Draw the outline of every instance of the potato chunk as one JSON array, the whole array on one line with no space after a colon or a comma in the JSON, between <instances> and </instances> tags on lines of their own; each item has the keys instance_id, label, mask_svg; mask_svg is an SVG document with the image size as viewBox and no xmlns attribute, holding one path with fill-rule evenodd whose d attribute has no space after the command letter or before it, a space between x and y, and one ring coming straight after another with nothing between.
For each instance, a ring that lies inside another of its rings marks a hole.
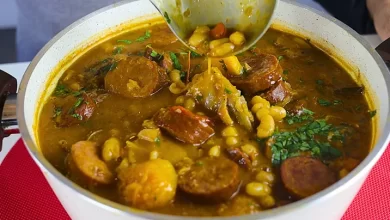
<instances>
[{"instance_id":1,"label":"potato chunk","mask_svg":"<svg viewBox=\"0 0 390 220\"><path fill-rule=\"evenodd\" d=\"M120 182L119 185L119 190L121 195L127 203L133 207L144 209L149 209L161 207L167 205L175 196L177 184L177 175L175 169L169 161L160 159L155 159L129 167L129 168L121 170L118 176Z\"/></svg>"}]
</instances>

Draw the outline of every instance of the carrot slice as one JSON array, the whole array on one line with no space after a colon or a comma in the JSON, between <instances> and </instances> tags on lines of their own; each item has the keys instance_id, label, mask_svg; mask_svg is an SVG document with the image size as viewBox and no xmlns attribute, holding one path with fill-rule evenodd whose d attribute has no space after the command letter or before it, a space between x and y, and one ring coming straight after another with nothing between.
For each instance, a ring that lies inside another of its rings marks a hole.
<instances>
[{"instance_id":1,"label":"carrot slice","mask_svg":"<svg viewBox=\"0 0 390 220\"><path fill-rule=\"evenodd\" d=\"M210 33L212 37L212 38L217 39L224 38L226 36L227 32L227 30L224 24L222 23L218 23L211 31Z\"/></svg>"}]
</instances>

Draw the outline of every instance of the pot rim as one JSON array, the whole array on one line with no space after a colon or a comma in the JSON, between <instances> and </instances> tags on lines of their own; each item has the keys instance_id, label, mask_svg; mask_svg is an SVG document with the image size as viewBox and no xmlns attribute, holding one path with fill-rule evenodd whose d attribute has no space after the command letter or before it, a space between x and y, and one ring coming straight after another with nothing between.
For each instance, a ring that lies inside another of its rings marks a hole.
<instances>
[{"instance_id":1,"label":"pot rim","mask_svg":"<svg viewBox=\"0 0 390 220\"><path fill-rule=\"evenodd\" d=\"M54 37L42 48L29 65L21 81L18 93L17 104L17 116L20 130L24 142L30 154L38 165L42 168L46 169L55 179L78 194L83 198L100 208L107 209L115 213L124 214L129 217L133 216L150 219L172 219L176 220L183 219L227 219L240 219L244 217L247 219L260 219L273 217L286 214L304 205L311 205L322 200L326 200L344 190L357 181L360 176L364 175L364 171L369 171L379 159L387 147L390 137L390 123L385 124L384 131L377 140L373 149L365 159L350 173L345 177L329 187L314 195L287 205L272 209L263 211L256 214L230 217L192 217L176 216L156 213L135 209L109 200L94 194L74 183L63 175L53 166L49 162L38 149L35 145L28 131L24 114L24 101L26 94L26 90L28 83L35 68L43 56L58 40L75 27L84 22L108 10L112 10L123 5L132 3L134 1L128 0L123 1L100 9L78 20L60 32ZM369 53L373 58L380 69L385 80L388 94L390 94L390 74L384 62L377 52L370 46L368 42L352 29L340 21L325 13L294 1L288 0L280 0L285 3L299 7L314 13L327 20L336 24L355 38ZM388 121L390 118L390 110L385 117Z\"/></svg>"}]
</instances>

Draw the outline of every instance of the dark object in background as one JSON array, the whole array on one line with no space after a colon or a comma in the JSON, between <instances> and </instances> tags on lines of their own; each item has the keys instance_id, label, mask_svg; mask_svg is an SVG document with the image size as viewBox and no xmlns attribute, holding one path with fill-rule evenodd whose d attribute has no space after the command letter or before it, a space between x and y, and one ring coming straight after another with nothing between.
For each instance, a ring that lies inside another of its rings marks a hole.
<instances>
[{"instance_id":1,"label":"dark object in background","mask_svg":"<svg viewBox=\"0 0 390 220\"><path fill-rule=\"evenodd\" d=\"M1 50L0 57L0 64L5 63L9 63L16 62L16 45L15 41L16 37L16 30L14 29L4 29L0 30L0 52Z\"/></svg>"}]
</instances>

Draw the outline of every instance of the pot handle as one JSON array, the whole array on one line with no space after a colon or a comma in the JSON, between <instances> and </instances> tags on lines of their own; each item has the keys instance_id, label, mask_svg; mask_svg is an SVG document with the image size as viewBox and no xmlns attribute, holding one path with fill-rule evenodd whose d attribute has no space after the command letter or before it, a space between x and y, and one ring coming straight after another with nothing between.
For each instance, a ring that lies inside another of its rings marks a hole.
<instances>
[{"instance_id":1,"label":"pot handle","mask_svg":"<svg viewBox=\"0 0 390 220\"><path fill-rule=\"evenodd\" d=\"M376 49L376 50L378 53L382 58L386 64L389 69L390 69L390 38L380 44Z\"/></svg>"},{"instance_id":2,"label":"pot handle","mask_svg":"<svg viewBox=\"0 0 390 220\"><path fill-rule=\"evenodd\" d=\"M16 79L4 71L0 70L0 111L1 115L0 134L0 150L1 152L3 138L8 137L10 134L19 133L19 129L11 129L7 130L6 127L17 125L16 114L16 99L17 83Z\"/></svg>"}]
</instances>

